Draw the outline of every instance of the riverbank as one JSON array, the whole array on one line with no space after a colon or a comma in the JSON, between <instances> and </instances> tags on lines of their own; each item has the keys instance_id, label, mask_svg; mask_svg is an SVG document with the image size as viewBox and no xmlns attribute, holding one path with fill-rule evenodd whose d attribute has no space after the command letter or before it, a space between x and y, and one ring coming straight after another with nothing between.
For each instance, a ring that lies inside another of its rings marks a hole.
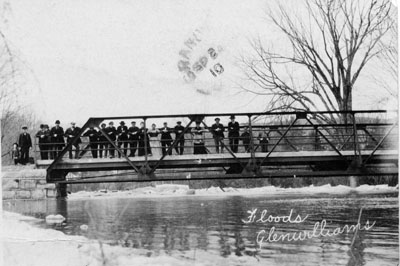
<instances>
[{"instance_id":1,"label":"riverbank","mask_svg":"<svg viewBox=\"0 0 400 266\"><path fill-rule=\"evenodd\" d=\"M190 265L202 266L215 265L253 265L257 262L256 258L250 257L239 257L232 255L225 259L218 254L212 254L197 250L189 253L183 253L169 254L163 253L155 254L151 251L142 249L135 249L109 245L96 240L91 240L81 236L73 236L51 229L44 229L35 227L30 224L41 220L9 212L3 212L2 218L3 238L3 265L24 266L30 265L33 266L75 266L80 265L93 266L160 265L175 265L179 266Z\"/></svg>"}]
</instances>

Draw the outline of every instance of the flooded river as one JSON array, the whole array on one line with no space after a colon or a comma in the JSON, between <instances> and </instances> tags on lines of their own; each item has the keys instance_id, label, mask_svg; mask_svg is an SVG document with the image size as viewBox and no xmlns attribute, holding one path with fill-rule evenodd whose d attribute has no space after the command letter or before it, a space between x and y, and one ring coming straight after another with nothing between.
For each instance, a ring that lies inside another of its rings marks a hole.
<instances>
[{"instance_id":1,"label":"flooded river","mask_svg":"<svg viewBox=\"0 0 400 266\"><path fill-rule=\"evenodd\" d=\"M397 265L399 258L398 249L399 237L398 194L372 195L320 195L226 196L196 196L141 198L107 198L64 200L28 201L12 201L3 203L3 209L43 219L50 214L60 214L67 218L64 224L54 225L45 224L44 220L33 222L36 226L55 229L71 235L81 235L113 245L120 245L126 248L148 250L147 256L157 257L160 253L172 256L185 256L193 258L194 264L205 254L224 258L227 265L234 265L232 258L238 257L247 258L255 265ZM359 222L361 230L346 232L346 228ZM302 239L290 239L290 236L302 235L307 236ZM87 225L88 230L82 230L82 225ZM330 231L331 236L325 234Z\"/></svg>"}]
</instances>

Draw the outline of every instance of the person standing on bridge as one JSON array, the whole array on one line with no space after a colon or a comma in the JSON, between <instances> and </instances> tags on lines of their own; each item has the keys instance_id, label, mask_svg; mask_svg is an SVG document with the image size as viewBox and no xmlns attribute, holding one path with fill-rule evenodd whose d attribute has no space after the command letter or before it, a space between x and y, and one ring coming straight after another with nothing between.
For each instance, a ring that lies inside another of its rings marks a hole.
<instances>
[{"instance_id":1,"label":"person standing on bridge","mask_svg":"<svg viewBox=\"0 0 400 266\"><path fill-rule=\"evenodd\" d=\"M259 146L261 146L261 152L268 152L269 135L268 133L264 132L265 133L260 132L258 138L259 142Z\"/></svg>"},{"instance_id":2,"label":"person standing on bridge","mask_svg":"<svg viewBox=\"0 0 400 266\"><path fill-rule=\"evenodd\" d=\"M40 130L36 133L36 137L38 138L39 147L40 151L41 160L47 160L49 159L48 154L48 145L47 145L49 141L48 136L49 138L49 132L46 128L44 124L41 124L40 126Z\"/></svg>"},{"instance_id":3,"label":"person standing on bridge","mask_svg":"<svg viewBox=\"0 0 400 266\"><path fill-rule=\"evenodd\" d=\"M165 155L167 154L167 151L172 144L173 140L170 133L171 132L171 128L169 128L167 122L164 122L164 127L160 129L159 129L161 133L161 138L162 154ZM168 155L172 155L172 148L168 153Z\"/></svg>"},{"instance_id":4,"label":"person standing on bridge","mask_svg":"<svg viewBox=\"0 0 400 266\"><path fill-rule=\"evenodd\" d=\"M194 154L207 154L207 151L204 144L204 132L206 132L207 131L200 126L201 122L200 121L196 121L196 125L191 131L191 132L193 135Z\"/></svg>"},{"instance_id":5,"label":"person standing on bridge","mask_svg":"<svg viewBox=\"0 0 400 266\"><path fill-rule=\"evenodd\" d=\"M177 153L177 154L182 155L184 150L184 146L185 140L183 132L185 128L181 125L181 121L178 121L177 124L174 129L175 135L175 137L177 141L175 149Z\"/></svg>"},{"instance_id":6,"label":"person standing on bridge","mask_svg":"<svg viewBox=\"0 0 400 266\"><path fill-rule=\"evenodd\" d=\"M148 156L152 156L152 154L150 144L150 139L148 134L148 130L149 129L145 128L145 123L141 121L140 126L138 133L139 141L139 145L138 156L143 156L147 154Z\"/></svg>"},{"instance_id":7,"label":"person standing on bridge","mask_svg":"<svg viewBox=\"0 0 400 266\"><path fill-rule=\"evenodd\" d=\"M118 146L121 150L122 145L123 147L123 152L125 155L125 156L127 155L128 143L128 129L126 125L125 127L125 122L121 120L120 125L117 129L118 137ZM120 158L122 154L119 153L119 158Z\"/></svg>"},{"instance_id":8,"label":"person standing on bridge","mask_svg":"<svg viewBox=\"0 0 400 266\"><path fill-rule=\"evenodd\" d=\"M225 129L223 125L220 122L220 118L215 118L215 124L213 124L211 128L211 132L213 135L216 151L218 153L220 153L220 151L219 147L221 146L221 153L223 153L223 145L222 145L224 138L224 133L223 133Z\"/></svg>"},{"instance_id":9,"label":"person standing on bridge","mask_svg":"<svg viewBox=\"0 0 400 266\"><path fill-rule=\"evenodd\" d=\"M98 147L99 135L96 129L92 126L82 135L89 138L89 144L92 155L93 158L97 158L98 154L97 149L98 151Z\"/></svg>"},{"instance_id":10,"label":"person standing on bridge","mask_svg":"<svg viewBox=\"0 0 400 266\"><path fill-rule=\"evenodd\" d=\"M228 135L230 148L232 151L232 152L236 153L238 152L239 136L239 129L240 131L239 123L235 121L235 115L232 115L230 116L231 122L228 123Z\"/></svg>"},{"instance_id":11,"label":"person standing on bridge","mask_svg":"<svg viewBox=\"0 0 400 266\"><path fill-rule=\"evenodd\" d=\"M51 128L50 132L52 149L52 158L50 159L56 159L60 153L63 148L65 144L64 139L64 131L62 127L60 125L60 121L58 120L55 121L55 126Z\"/></svg>"},{"instance_id":12,"label":"person standing on bridge","mask_svg":"<svg viewBox=\"0 0 400 266\"><path fill-rule=\"evenodd\" d=\"M153 156L160 157L161 157L161 148L160 141L158 137L159 133L160 133L158 129L156 127L156 123L155 125L153 122L152 127L148 132L148 134L150 138L150 143L152 151Z\"/></svg>"},{"instance_id":13,"label":"person standing on bridge","mask_svg":"<svg viewBox=\"0 0 400 266\"><path fill-rule=\"evenodd\" d=\"M106 124L102 122L100 130L98 133L99 149L99 157L102 158L103 158L103 150L104 152L104 156L106 159L108 152L108 148L107 139L101 132L102 130L105 134L106 128Z\"/></svg>"},{"instance_id":14,"label":"person standing on bridge","mask_svg":"<svg viewBox=\"0 0 400 266\"><path fill-rule=\"evenodd\" d=\"M21 164L25 165L26 164L29 162L29 151L32 147L32 141L30 135L27 131L27 126L23 126L22 128L23 132L19 135L19 145L21 153L20 157L21 159L20 160Z\"/></svg>"},{"instance_id":15,"label":"person standing on bridge","mask_svg":"<svg viewBox=\"0 0 400 266\"><path fill-rule=\"evenodd\" d=\"M131 122L131 126L128 130L128 134L130 143L130 152L129 157L135 157L135 155L138 145L139 138L138 133L139 129L140 128L136 127L136 122L134 121Z\"/></svg>"},{"instance_id":16,"label":"person standing on bridge","mask_svg":"<svg viewBox=\"0 0 400 266\"><path fill-rule=\"evenodd\" d=\"M79 133L81 129L78 127L76 127L76 123L75 122L71 122L71 127L69 128L65 131L65 135L67 138L67 143L68 143L72 142L75 137L78 136ZM69 151L69 159L73 159L72 152L72 146L75 147L75 156L74 158L77 159L79 158L79 153L80 149L79 145L81 142L81 140L79 136L72 144L68 151Z\"/></svg>"},{"instance_id":17,"label":"person standing on bridge","mask_svg":"<svg viewBox=\"0 0 400 266\"><path fill-rule=\"evenodd\" d=\"M240 138L242 141L245 152L249 152L250 145L251 141L251 137L247 127L246 128L245 126L244 131L241 135Z\"/></svg>"},{"instance_id":18,"label":"person standing on bridge","mask_svg":"<svg viewBox=\"0 0 400 266\"><path fill-rule=\"evenodd\" d=\"M114 144L108 143L108 147L110 158L114 158L115 156L115 150L114 146L115 144L117 131L115 127L114 128L114 124L111 120L111 122L109 122L109 126L105 129L105 132L110 139L113 143Z\"/></svg>"}]
</instances>

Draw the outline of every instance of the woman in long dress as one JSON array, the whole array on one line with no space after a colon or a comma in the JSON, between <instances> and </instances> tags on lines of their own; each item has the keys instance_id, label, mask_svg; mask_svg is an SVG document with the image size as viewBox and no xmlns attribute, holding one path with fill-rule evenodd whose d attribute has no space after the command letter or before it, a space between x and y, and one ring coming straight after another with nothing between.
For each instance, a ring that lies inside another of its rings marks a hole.
<instances>
[{"instance_id":1,"label":"woman in long dress","mask_svg":"<svg viewBox=\"0 0 400 266\"><path fill-rule=\"evenodd\" d=\"M150 143L152 150L152 152L153 156L157 157L161 157L162 154L161 149L160 141L158 137L159 133L160 133L158 129L156 127L156 123L155 125L153 122L152 127L148 132L148 134L150 138Z\"/></svg>"},{"instance_id":2,"label":"woman in long dress","mask_svg":"<svg viewBox=\"0 0 400 266\"><path fill-rule=\"evenodd\" d=\"M205 147L204 140L204 132L206 132L206 130L200 127L200 122L198 121L196 121L196 125L192 130L193 136L194 154L207 154L207 151Z\"/></svg>"},{"instance_id":3,"label":"woman in long dress","mask_svg":"<svg viewBox=\"0 0 400 266\"><path fill-rule=\"evenodd\" d=\"M138 156L144 156L145 154L145 148L147 145L147 152L148 156L152 156L152 153L149 139L148 130L149 129L145 128L143 121L142 123L141 121L140 126L138 133L139 143L138 152Z\"/></svg>"}]
</instances>

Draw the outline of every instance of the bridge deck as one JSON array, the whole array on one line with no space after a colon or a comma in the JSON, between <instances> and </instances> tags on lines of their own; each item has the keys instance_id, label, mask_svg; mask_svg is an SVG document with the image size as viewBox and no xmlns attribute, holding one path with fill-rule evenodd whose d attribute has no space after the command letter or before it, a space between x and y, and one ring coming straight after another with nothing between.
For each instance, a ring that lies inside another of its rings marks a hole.
<instances>
[{"instance_id":1,"label":"bridge deck","mask_svg":"<svg viewBox=\"0 0 400 266\"><path fill-rule=\"evenodd\" d=\"M203 167L224 166L240 162L244 164L248 162L251 157L251 153L235 153L236 159L229 153L221 154L198 154L176 155L166 156L160 163L159 168L173 168L196 167ZM296 152L274 152L265 160L264 165L280 165L284 164L289 165L303 165L308 163L329 162L335 162L344 160L349 160L354 157L354 151L340 151L343 156L339 156L337 152L333 151L300 151ZM58 162L53 169L73 171L87 171L127 169L133 168L129 164L125 158L99 158L95 159L91 158L82 158L80 159L66 159ZM370 163L378 162L381 163L397 163L398 159L398 150L377 150L369 162ZM129 157L135 166L141 166L145 164L145 158L143 157ZM37 160L37 168L47 168L52 162L52 160ZM151 156L147 158L150 167L158 162L160 158L159 156ZM257 160L261 160L266 157L268 153L263 153L259 152L254 154ZM367 157L373 150L363 150L361 153L363 158Z\"/></svg>"}]
</instances>

